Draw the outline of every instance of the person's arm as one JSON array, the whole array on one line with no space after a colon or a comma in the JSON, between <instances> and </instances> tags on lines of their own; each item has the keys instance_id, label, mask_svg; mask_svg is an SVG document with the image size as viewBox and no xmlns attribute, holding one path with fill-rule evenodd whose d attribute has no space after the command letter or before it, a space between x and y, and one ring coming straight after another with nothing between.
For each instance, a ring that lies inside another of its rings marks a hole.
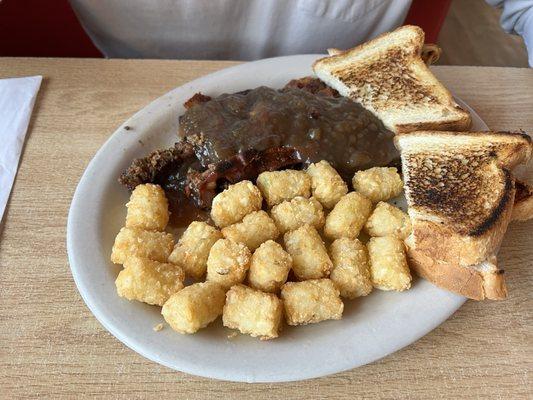
<instances>
[{"instance_id":1,"label":"person's arm","mask_svg":"<svg viewBox=\"0 0 533 400\"><path fill-rule=\"evenodd\" d=\"M503 12L500 21L502 27L506 32L518 34L523 37L528 53L528 60L530 67L533 67L533 0L486 0L490 5L503 8Z\"/></svg>"}]
</instances>

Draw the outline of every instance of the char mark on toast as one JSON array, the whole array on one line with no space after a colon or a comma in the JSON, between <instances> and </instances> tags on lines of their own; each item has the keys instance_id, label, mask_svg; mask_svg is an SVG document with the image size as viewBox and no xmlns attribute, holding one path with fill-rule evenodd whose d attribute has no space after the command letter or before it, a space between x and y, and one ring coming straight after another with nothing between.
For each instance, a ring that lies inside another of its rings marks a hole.
<instances>
[{"instance_id":1,"label":"char mark on toast","mask_svg":"<svg viewBox=\"0 0 533 400\"><path fill-rule=\"evenodd\" d=\"M503 191L502 195L499 202L486 219L479 225L468 233L468 235L473 236L480 236L484 233L492 228L495 223L499 220L502 214L508 206L509 204L513 202L514 198L513 194L515 193L515 184L514 179L511 174L507 169L502 169L504 176L505 185Z\"/></svg>"},{"instance_id":2,"label":"char mark on toast","mask_svg":"<svg viewBox=\"0 0 533 400\"><path fill-rule=\"evenodd\" d=\"M457 233L469 236L478 236L489 230L512 199L510 195L514 187L513 179L508 171L492 165L495 158L493 150L477 151L466 154L461 153L457 154L443 152L439 154L429 153L419 153L415 155L406 155L406 162L410 165L409 181L411 206L423 212L431 213L433 218L439 218L442 223L451 224ZM492 190L491 183L503 187L502 191Z\"/></svg>"}]
</instances>

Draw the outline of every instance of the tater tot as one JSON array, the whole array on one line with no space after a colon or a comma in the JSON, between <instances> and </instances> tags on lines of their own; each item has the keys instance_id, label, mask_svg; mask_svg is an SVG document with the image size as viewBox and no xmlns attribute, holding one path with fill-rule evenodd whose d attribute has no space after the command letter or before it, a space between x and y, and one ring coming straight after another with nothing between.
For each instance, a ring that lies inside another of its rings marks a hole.
<instances>
[{"instance_id":1,"label":"tater tot","mask_svg":"<svg viewBox=\"0 0 533 400\"><path fill-rule=\"evenodd\" d=\"M271 210L271 214L278 228L282 234L288 231L297 229L306 224L313 226L318 229L322 228L325 222L323 208L320 202L313 198L307 198L299 196L289 201L285 201L275 206Z\"/></svg>"},{"instance_id":2,"label":"tater tot","mask_svg":"<svg viewBox=\"0 0 533 400\"><path fill-rule=\"evenodd\" d=\"M119 296L124 297L129 300L137 300L149 304L162 306L168 299L173 294L183 288L183 282L185 275L180 267L169 263L162 263L144 258L134 257L129 257L124 264L124 268L119 274L115 282L117 290Z\"/></svg>"},{"instance_id":3,"label":"tater tot","mask_svg":"<svg viewBox=\"0 0 533 400\"><path fill-rule=\"evenodd\" d=\"M162 314L167 323L176 331L183 334L192 334L205 327L221 315L225 301L225 291L219 284L212 282L194 283L172 295L163 306L162 310Z\"/></svg>"},{"instance_id":4,"label":"tater tot","mask_svg":"<svg viewBox=\"0 0 533 400\"><path fill-rule=\"evenodd\" d=\"M307 174L311 177L312 191L312 195L322 204L324 208L331 209L348 191L347 185L335 169L326 161L322 159L322 161L310 165L307 169Z\"/></svg>"},{"instance_id":5,"label":"tater tot","mask_svg":"<svg viewBox=\"0 0 533 400\"><path fill-rule=\"evenodd\" d=\"M253 337L258 337L262 340L271 339L278 337L279 332L282 320L283 310L282 302L276 295L255 290L242 285L235 285L226 293L226 301L223 311L223 325L229 328L238 329L241 333L250 335Z\"/></svg>"},{"instance_id":6,"label":"tater tot","mask_svg":"<svg viewBox=\"0 0 533 400\"><path fill-rule=\"evenodd\" d=\"M341 198L327 217L325 222L324 233L329 239L337 239L343 237L354 239L358 236L367 219L370 215L372 210L372 202L358 192L350 192Z\"/></svg>"},{"instance_id":7,"label":"tater tot","mask_svg":"<svg viewBox=\"0 0 533 400\"><path fill-rule=\"evenodd\" d=\"M402 291L410 288L411 282L411 275L406 258L404 244L400 239L390 236L385 237L375 237L371 238L367 245L369 255L371 278L374 287L383 290L391 290Z\"/></svg>"},{"instance_id":8,"label":"tater tot","mask_svg":"<svg viewBox=\"0 0 533 400\"><path fill-rule=\"evenodd\" d=\"M317 279L300 282L289 282L283 285L281 292L281 297L283 301L286 321L288 325L303 325L332 319L335 320L341 319L344 307L339 291L330 279Z\"/></svg>"},{"instance_id":9,"label":"tater tot","mask_svg":"<svg viewBox=\"0 0 533 400\"><path fill-rule=\"evenodd\" d=\"M352 181L354 189L362 194L374 203L388 200L400 194L403 189L403 183L397 169L392 167L376 167L361 171L356 172Z\"/></svg>"},{"instance_id":10,"label":"tater tot","mask_svg":"<svg viewBox=\"0 0 533 400\"><path fill-rule=\"evenodd\" d=\"M163 231L167 225L169 219L168 202L163 190L159 185L151 184L140 184L132 191L129 202L126 205L127 209L127 213L125 226L129 228L137 228L147 230Z\"/></svg>"},{"instance_id":11,"label":"tater tot","mask_svg":"<svg viewBox=\"0 0 533 400\"><path fill-rule=\"evenodd\" d=\"M129 257L138 256L161 262L167 262L168 257L172 251L174 243L172 234L154 231L148 231L140 229L122 227L116 238L112 250L111 261L116 264L123 264Z\"/></svg>"},{"instance_id":12,"label":"tater tot","mask_svg":"<svg viewBox=\"0 0 533 400\"><path fill-rule=\"evenodd\" d=\"M271 240L269 240L261 245L253 254L248 275L248 280L251 287L267 292L277 292L286 281L289 272L292 266L292 257L283 249L281 245Z\"/></svg>"},{"instance_id":13,"label":"tater tot","mask_svg":"<svg viewBox=\"0 0 533 400\"><path fill-rule=\"evenodd\" d=\"M395 236L401 239L404 239L408 237L412 231L410 219L408 215L400 209L386 202L379 202L370 216L365 225L365 231L371 236Z\"/></svg>"},{"instance_id":14,"label":"tater tot","mask_svg":"<svg viewBox=\"0 0 533 400\"><path fill-rule=\"evenodd\" d=\"M211 248L217 240L222 238L221 232L217 229L204 222L197 221L193 221L187 228L169 256L168 261L182 267L187 275L197 280L201 278L205 275L207 268L207 261L209 254Z\"/></svg>"},{"instance_id":15,"label":"tater tot","mask_svg":"<svg viewBox=\"0 0 533 400\"><path fill-rule=\"evenodd\" d=\"M367 295L371 292L373 287L370 276L366 246L356 239L341 238L334 241L330 247L330 253L333 264L333 270L331 271L330 278L339 290L342 297L350 299Z\"/></svg>"},{"instance_id":16,"label":"tater tot","mask_svg":"<svg viewBox=\"0 0 533 400\"><path fill-rule=\"evenodd\" d=\"M236 242L243 243L252 251L268 240L275 240L280 235L277 227L273 220L265 211L261 210L246 215L241 222L223 228L221 232L225 238L230 239Z\"/></svg>"},{"instance_id":17,"label":"tater tot","mask_svg":"<svg viewBox=\"0 0 533 400\"><path fill-rule=\"evenodd\" d=\"M310 197L311 191L311 177L303 171L291 170L280 171L264 172L259 175L257 179L257 185L262 193L269 207L271 207L286 200L290 200L297 196Z\"/></svg>"},{"instance_id":18,"label":"tater tot","mask_svg":"<svg viewBox=\"0 0 533 400\"><path fill-rule=\"evenodd\" d=\"M222 228L240 221L249 213L260 210L262 206L262 195L258 188L249 181L245 180L229 186L227 189L220 193L213 199L211 213L211 217L217 226Z\"/></svg>"},{"instance_id":19,"label":"tater tot","mask_svg":"<svg viewBox=\"0 0 533 400\"><path fill-rule=\"evenodd\" d=\"M228 239L219 239L212 247L209 254L207 262L207 281L218 283L227 289L232 286L243 281L249 268L251 259L251 252L244 244L235 242Z\"/></svg>"},{"instance_id":20,"label":"tater tot","mask_svg":"<svg viewBox=\"0 0 533 400\"><path fill-rule=\"evenodd\" d=\"M300 280L315 279L327 277L332 269L332 263L328 255L327 250L319 234L315 228L309 225L304 225L296 230L288 232L284 235L284 241L286 250L291 256L293 260L293 270L296 277Z\"/></svg>"}]
</instances>

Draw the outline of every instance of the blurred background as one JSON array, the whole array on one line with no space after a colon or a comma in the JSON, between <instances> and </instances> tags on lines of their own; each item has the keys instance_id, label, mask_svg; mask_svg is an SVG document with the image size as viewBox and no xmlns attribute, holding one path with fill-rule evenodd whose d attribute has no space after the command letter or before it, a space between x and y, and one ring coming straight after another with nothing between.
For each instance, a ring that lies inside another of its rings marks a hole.
<instances>
[{"instance_id":1,"label":"blurred background","mask_svg":"<svg viewBox=\"0 0 533 400\"><path fill-rule=\"evenodd\" d=\"M452 0L436 42L444 50L438 64L445 65L466 65L528 67L528 58L524 41L520 36L506 33L500 25L501 9L493 7L483 0Z\"/></svg>"},{"instance_id":2,"label":"blurred background","mask_svg":"<svg viewBox=\"0 0 533 400\"><path fill-rule=\"evenodd\" d=\"M420 25L426 31L426 42L435 42L442 48L443 53L438 64L445 65L467 65L528 67L528 58L523 39L519 36L506 33L500 24L501 9L493 7L483 0L413 0L403 23ZM57 57L104 57L93 43L83 28L68 0L0 0L0 56ZM73 5L81 2L73 1Z\"/></svg>"}]
</instances>

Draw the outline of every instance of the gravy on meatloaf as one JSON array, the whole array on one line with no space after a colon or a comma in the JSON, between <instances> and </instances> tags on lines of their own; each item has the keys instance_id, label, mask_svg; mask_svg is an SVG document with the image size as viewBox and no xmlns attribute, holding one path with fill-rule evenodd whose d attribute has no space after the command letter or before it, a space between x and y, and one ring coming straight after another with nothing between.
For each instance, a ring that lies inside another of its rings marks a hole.
<instances>
[{"instance_id":1,"label":"gravy on meatloaf","mask_svg":"<svg viewBox=\"0 0 533 400\"><path fill-rule=\"evenodd\" d=\"M279 90L263 87L232 94L224 94L205 102L199 102L187 110L180 118L180 127L179 136L201 138L201 145L196 147L196 155L203 167L226 160L241 152L252 149L261 151L272 147L287 146L297 149L305 163L327 160L346 178L350 178L355 171L371 167L388 165L399 157L392 140L394 134L386 129L381 121L359 104L347 98L313 94L307 91L289 85L283 89Z\"/></svg>"}]
</instances>

